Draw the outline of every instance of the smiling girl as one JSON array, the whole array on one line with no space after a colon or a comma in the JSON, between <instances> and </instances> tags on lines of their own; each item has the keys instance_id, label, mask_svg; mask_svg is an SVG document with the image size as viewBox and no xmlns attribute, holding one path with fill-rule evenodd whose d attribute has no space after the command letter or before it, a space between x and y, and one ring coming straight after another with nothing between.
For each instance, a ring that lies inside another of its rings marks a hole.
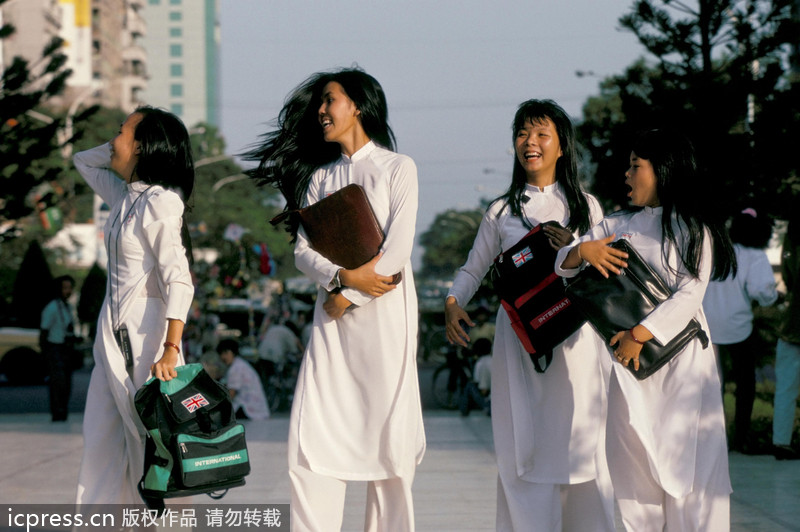
<instances>
[{"instance_id":1,"label":"smiling girl","mask_svg":"<svg viewBox=\"0 0 800 532\"><path fill-rule=\"evenodd\" d=\"M610 215L575 243L558 251L556 272L565 277L575 276L586 263L598 269L605 276L618 274L627 256L607 245L618 238L626 238L653 269L659 274L674 293L631 330L620 331L610 340L614 361L608 399L607 454L615 494L626 529L635 531L688 530L729 530L729 502L730 486L724 418L718 370L711 345L704 349L700 341L695 338L680 355L645 380L638 381L624 366L632 365L638 369L641 345L654 339L664 346L694 318L708 331L701 303L710 278L723 278L736 269L732 245L723 225L709 219L706 206L691 191L696 190L698 178L692 146L684 136L660 130L651 130L638 137L633 145L625 180L634 210ZM610 351L603 347L603 357Z\"/></svg>"},{"instance_id":2,"label":"smiling girl","mask_svg":"<svg viewBox=\"0 0 800 532\"><path fill-rule=\"evenodd\" d=\"M605 380L610 372L610 363L597 355L603 342L587 323L553 350L552 362L545 373L539 373L513 330L507 312L501 307L497 313L492 359L491 410L498 473L496 530L550 531L555 530L614 531L613 497L604 451L605 412ZM574 130L567 113L551 100L528 100L519 106L512 125L515 156L511 183L507 192L488 207L466 262L458 272L445 302L446 332L450 342L466 347L471 339L461 324L475 325L463 307L471 300L497 255L515 245L533 226L554 220L568 229L544 228L551 246L558 250L599 221L603 215L597 199L583 191L578 183Z\"/></svg>"},{"instance_id":3,"label":"smiling girl","mask_svg":"<svg viewBox=\"0 0 800 532\"><path fill-rule=\"evenodd\" d=\"M318 285L312 332L302 362L292 408L289 437L289 470L292 492L292 530L340 530L347 480L368 481L365 530L414 530L414 518L411 491L416 465L421 461L425 447L416 365L417 325L417 301L410 258L413 244L418 197L416 166L409 157L395 153L384 93L377 80L360 70L348 69L315 74L291 93L279 117L277 130L266 135L264 143L249 155L260 163L253 177L280 188L290 209L312 204L351 183L362 185L385 236L381 254L363 266L351 271L334 264L311 248L302 229L291 227L296 236L295 265ZM402 272L402 281L391 285L393 273Z\"/></svg>"}]
</instances>

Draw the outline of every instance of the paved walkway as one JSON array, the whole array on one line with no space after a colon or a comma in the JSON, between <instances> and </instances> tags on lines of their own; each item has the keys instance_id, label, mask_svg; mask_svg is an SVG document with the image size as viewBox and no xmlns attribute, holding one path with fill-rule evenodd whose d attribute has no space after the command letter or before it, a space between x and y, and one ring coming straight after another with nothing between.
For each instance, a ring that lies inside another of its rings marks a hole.
<instances>
[{"instance_id":1,"label":"paved walkway","mask_svg":"<svg viewBox=\"0 0 800 532\"><path fill-rule=\"evenodd\" d=\"M423 463L419 466L414 487L417 527L421 532L468 531L492 531L494 525L496 478L490 418L478 413L463 418L452 412L431 410L424 413L429 448ZM82 443L80 414L72 414L67 423L50 423L48 414L1 414L0 422L0 504L47 502L52 504L73 502ZM778 462L770 456L746 456L734 453L730 455L731 474L735 492L732 497L732 530L744 532L769 532L800 531L800 461ZM289 489L286 465L286 446L288 419L284 416L261 422L247 421L248 443L253 469L246 486L231 490L221 503L289 503ZM365 491L363 483L351 483L347 495L344 530L352 531L362 530ZM194 502L206 502L204 497Z\"/></svg>"}]
</instances>

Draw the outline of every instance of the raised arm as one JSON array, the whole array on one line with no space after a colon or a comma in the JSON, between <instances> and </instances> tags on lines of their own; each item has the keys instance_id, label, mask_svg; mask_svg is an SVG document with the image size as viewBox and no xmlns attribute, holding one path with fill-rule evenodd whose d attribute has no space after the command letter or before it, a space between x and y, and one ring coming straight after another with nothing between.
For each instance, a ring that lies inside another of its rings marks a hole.
<instances>
[{"instance_id":1,"label":"raised arm","mask_svg":"<svg viewBox=\"0 0 800 532\"><path fill-rule=\"evenodd\" d=\"M126 183L110 169L111 149L109 142L94 148L80 152L74 155L73 160L75 167L90 187L108 204L112 205L126 193Z\"/></svg>"}]
</instances>

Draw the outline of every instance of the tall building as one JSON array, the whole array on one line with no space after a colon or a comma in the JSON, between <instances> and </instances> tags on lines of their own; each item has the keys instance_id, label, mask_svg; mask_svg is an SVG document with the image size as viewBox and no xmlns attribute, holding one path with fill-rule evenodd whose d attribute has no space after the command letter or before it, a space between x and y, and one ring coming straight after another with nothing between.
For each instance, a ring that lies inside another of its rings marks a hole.
<instances>
[{"instance_id":1,"label":"tall building","mask_svg":"<svg viewBox=\"0 0 800 532\"><path fill-rule=\"evenodd\" d=\"M92 0L92 78L99 87L99 103L105 107L119 108L126 112L131 112L139 105L143 103L142 94L147 85L147 64L148 60L143 44L146 29L142 13L145 0Z\"/></svg>"},{"instance_id":2,"label":"tall building","mask_svg":"<svg viewBox=\"0 0 800 532\"><path fill-rule=\"evenodd\" d=\"M147 0L147 5L143 13L147 23L147 34L143 41L148 59L148 87L141 97L146 103L169 110L179 116L189 128L200 122L218 124L218 60L219 38L218 0Z\"/></svg>"},{"instance_id":3,"label":"tall building","mask_svg":"<svg viewBox=\"0 0 800 532\"><path fill-rule=\"evenodd\" d=\"M3 67L10 64L15 56L20 56L27 60L33 72L45 66L40 60L45 46L56 36L64 39L62 52L67 56L66 68L73 70L62 95L47 102L49 106L77 111L79 107L98 103L104 106L130 112L142 103L141 94L146 86L147 57L141 43L146 28L140 13L146 0L11 0L0 6L0 23L11 24L17 29L12 35L0 41L0 58Z\"/></svg>"},{"instance_id":4,"label":"tall building","mask_svg":"<svg viewBox=\"0 0 800 532\"><path fill-rule=\"evenodd\" d=\"M0 62L3 70L13 61L14 57L19 56L27 60L30 67L34 69L44 67L41 63L37 64L44 48L55 37L60 35L62 24L62 11L58 0L10 0L0 6L0 25L9 24L15 28L15 32L6 38L0 40Z\"/></svg>"}]
</instances>

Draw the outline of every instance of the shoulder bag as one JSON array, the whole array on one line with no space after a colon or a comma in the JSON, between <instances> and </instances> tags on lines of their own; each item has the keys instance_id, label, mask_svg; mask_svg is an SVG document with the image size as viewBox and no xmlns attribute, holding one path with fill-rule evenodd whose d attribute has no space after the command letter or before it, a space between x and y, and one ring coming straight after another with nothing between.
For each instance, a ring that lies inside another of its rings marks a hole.
<instances>
[{"instance_id":1,"label":"shoulder bag","mask_svg":"<svg viewBox=\"0 0 800 532\"><path fill-rule=\"evenodd\" d=\"M553 349L578 329L586 320L573 306L565 293L564 282L553 270L557 252L550 245L542 228L547 224L560 225L555 222L546 222L535 227L516 244L496 257L490 271L491 280L503 307L508 315L513 329L525 349L530 355L537 372L543 373L551 363ZM544 357L544 365L540 362Z\"/></svg>"},{"instance_id":2,"label":"shoulder bag","mask_svg":"<svg viewBox=\"0 0 800 532\"><path fill-rule=\"evenodd\" d=\"M638 324L660 304L671 296L672 292L663 280L642 258L628 240L621 239L609 245L628 254L627 267L622 269L619 275L610 274L606 280L594 267L587 267L568 284L566 291L569 298L594 327L602 337L609 341L618 332L631 329ZM639 369L635 370L632 362L626 367L640 380L647 378L684 350L695 337L702 342L703 348L708 347L708 337L696 319L692 318L684 329L664 346L654 339L644 343L639 358Z\"/></svg>"}]
</instances>

